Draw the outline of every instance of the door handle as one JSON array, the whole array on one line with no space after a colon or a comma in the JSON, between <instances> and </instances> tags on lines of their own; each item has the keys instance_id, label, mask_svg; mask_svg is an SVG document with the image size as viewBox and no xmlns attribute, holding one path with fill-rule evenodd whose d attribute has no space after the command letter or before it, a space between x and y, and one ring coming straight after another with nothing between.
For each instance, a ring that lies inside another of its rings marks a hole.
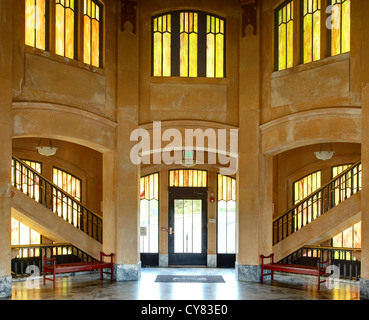
<instances>
[{"instance_id":1,"label":"door handle","mask_svg":"<svg viewBox=\"0 0 369 320\"><path fill-rule=\"evenodd\" d=\"M174 234L173 229L171 226L169 229L169 233L170 235Z\"/></svg>"}]
</instances>

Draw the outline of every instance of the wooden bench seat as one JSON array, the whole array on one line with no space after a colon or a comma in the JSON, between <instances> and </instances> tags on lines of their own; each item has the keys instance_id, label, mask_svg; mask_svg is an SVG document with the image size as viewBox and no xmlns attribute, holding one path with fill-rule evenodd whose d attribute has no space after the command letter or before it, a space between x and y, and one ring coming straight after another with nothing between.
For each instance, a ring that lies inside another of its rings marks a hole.
<instances>
[{"instance_id":1,"label":"wooden bench seat","mask_svg":"<svg viewBox=\"0 0 369 320\"><path fill-rule=\"evenodd\" d=\"M63 273L71 273L83 271L100 270L100 278L103 279L103 273L110 274L112 282L113 280L113 253L108 255L100 251L100 261L83 262L71 263L60 264L56 264L56 258L48 259L44 256L43 259L43 272L44 286L46 281L46 280L53 281L53 288L55 288L55 275ZM111 257L111 262L106 262L102 259L105 257ZM52 278L47 278L47 273L53 274ZM102 269L110 269L110 273L105 271ZM47 262L52 263L47 265Z\"/></svg>"},{"instance_id":2,"label":"wooden bench seat","mask_svg":"<svg viewBox=\"0 0 369 320\"><path fill-rule=\"evenodd\" d=\"M289 273L309 275L318 277L318 291L320 291L320 287L321 283L326 282L326 279L322 281L321 278L323 276L328 276L326 272L326 267L323 265L329 266L329 260L323 262L323 261L319 260L316 266L312 266L298 265L288 264L274 263L274 253L269 256L265 256L261 255L262 262L261 265L261 281L262 285L264 276L271 275L271 280L274 280L274 271L284 272ZM265 264L263 259L271 259L271 263ZM264 270L268 270L272 273L264 273Z\"/></svg>"}]
</instances>

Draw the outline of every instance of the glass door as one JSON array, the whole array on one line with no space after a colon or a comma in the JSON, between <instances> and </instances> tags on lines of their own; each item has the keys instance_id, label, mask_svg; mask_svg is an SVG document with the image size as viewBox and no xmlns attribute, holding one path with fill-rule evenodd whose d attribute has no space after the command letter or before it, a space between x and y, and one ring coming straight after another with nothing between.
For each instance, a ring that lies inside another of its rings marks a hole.
<instances>
[{"instance_id":1,"label":"glass door","mask_svg":"<svg viewBox=\"0 0 369 320\"><path fill-rule=\"evenodd\" d=\"M169 200L169 265L207 265L207 192L206 188L171 188Z\"/></svg>"}]
</instances>

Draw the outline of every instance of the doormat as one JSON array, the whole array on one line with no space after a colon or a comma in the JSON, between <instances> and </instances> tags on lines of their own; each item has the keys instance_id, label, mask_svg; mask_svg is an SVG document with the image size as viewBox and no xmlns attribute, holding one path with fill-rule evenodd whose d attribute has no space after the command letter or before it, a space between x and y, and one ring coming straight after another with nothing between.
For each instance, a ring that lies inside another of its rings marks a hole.
<instances>
[{"instance_id":1,"label":"doormat","mask_svg":"<svg viewBox=\"0 0 369 320\"><path fill-rule=\"evenodd\" d=\"M155 281L156 282L178 283L225 283L225 282L222 276L218 275L158 275Z\"/></svg>"}]
</instances>

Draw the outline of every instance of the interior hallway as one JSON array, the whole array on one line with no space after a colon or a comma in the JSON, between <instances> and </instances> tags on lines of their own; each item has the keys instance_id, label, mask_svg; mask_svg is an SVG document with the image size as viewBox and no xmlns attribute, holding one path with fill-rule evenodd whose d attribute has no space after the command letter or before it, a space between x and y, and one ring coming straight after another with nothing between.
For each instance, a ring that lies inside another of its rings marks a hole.
<instances>
[{"instance_id":1,"label":"interior hallway","mask_svg":"<svg viewBox=\"0 0 369 320\"><path fill-rule=\"evenodd\" d=\"M237 281L234 269L198 268L142 268L141 278L137 281L121 282L100 281L99 272L85 273L80 273L73 276L57 276L55 290L53 290L51 281L44 286L42 276L31 281L13 281L12 296L3 300L150 300L154 301L173 300L263 300L360 300L360 282L339 280L338 288L330 290L323 284L320 293L317 289L317 277L295 276L275 274L275 279L272 285L266 277L264 284ZM221 283L165 283L155 282L157 275L168 275L166 274L187 275L221 275L225 282Z\"/></svg>"}]
</instances>

